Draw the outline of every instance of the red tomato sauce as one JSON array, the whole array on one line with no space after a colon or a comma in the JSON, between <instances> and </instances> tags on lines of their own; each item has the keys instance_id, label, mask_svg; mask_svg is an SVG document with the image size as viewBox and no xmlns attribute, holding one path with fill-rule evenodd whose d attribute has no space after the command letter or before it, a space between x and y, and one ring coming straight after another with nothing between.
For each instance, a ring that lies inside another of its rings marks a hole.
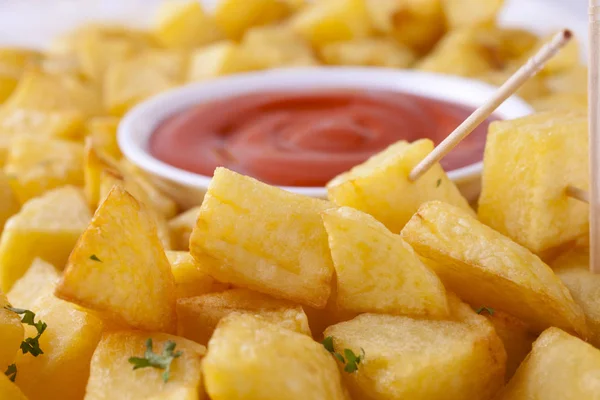
<instances>
[{"instance_id":1,"label":"red tomato sauce","mask_svg":"<svg viewBox=\"0 0 600 400\"><path fill-rule=\"evenodd\" d=\"M366 91L329 90L304 92L263 92L233 97L200 104L164 120L150 138L150 153L158 159L175 167L211 177L215 167L222 166L273 185L313 187L323 186L330 180L399 140L413 141L422 138L430 138L437 144L474 111L465 106L399 92L370 90ZM482 124L441 162L445 170L450 171L482 160L486 134L491 118Z\"/></svg>"}]
</instances>

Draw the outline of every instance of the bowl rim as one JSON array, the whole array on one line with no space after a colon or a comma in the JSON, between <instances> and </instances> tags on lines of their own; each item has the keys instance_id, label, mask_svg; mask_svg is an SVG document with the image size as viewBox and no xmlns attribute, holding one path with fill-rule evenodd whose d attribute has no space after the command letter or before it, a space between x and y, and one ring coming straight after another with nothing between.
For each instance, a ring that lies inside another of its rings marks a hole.
<instances>
[{"instance_id":1,"label":"bowl rim","mask_svg":"<svg viewBox=\"0 0 600 400\"><path fill-rule=\"evenodd\" d=\"M124 156L143 170L161 178L189 187L206 190L213 178L174 167L153 157L148 150L148 141L158 124L166 118L201 102L226 98L258 91L302 91L334 89L360 89L400 91L436 99L448 101L476 108L488 99L497 88L484 82L456 76L409 70L403 70L373 67L320 67L276 69L232 75L201 82L187 84L156 95L138 104L126 113L119 124L117 136L118 144ZM534 110L518 96L511 96L494 113L502 119L513 119L530 114ZM482 174L483 160L464 167L447 172L449 178L457 182L473 179ZM301 194L318 197L326 197L326 187L305 187L277 186L285 190Z\"/></svg>"}]
</instances>

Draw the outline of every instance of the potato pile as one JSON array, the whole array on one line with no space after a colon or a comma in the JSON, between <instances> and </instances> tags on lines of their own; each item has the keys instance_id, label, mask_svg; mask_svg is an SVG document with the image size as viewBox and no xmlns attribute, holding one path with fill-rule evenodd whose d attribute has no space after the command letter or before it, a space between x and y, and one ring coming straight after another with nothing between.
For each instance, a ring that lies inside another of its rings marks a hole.
<instances>
[{"instance_id":1,"label":"potato pile","mask_svg":"<svg viewBox=\"0 0 600 400\"><path fill-rule=\"evenodd\" d=\"M183 212L138 170L87 135L84 145L56 138L54 151L20 157L30 167L9 169L17 153L29 154L28 135L17 135L2 176L1 209L8 218L0 238L0 370L0 398L17 399L87 399L384 399L596 399L600 382L600 298L600 278L588 272L587 205L566 196L566 186L588 187L586 115L571 111L555 111L491 124L485 151L482 195L477 212L472 209L438 163L413 184L408 181L409 171L434 147L430 139L397 143L328 183L328 201L294 194L219 167L200 206ZM69 146L75 146L84 170L79 181L67 177L74 153ZM35 156L55 166L35 169Z\"/></svg>"},{"instance_id":2,"label":"potato pile","mask_svg":"<svg viewBox=\"0 0 600 400\"><path fill-rule=\"evenodd\" d=\"M219 167L201 206L184 211L120 153L114 137L120 116L136 103L153 94L185 82L243 70L324 63L407 66L500 80L540 43L528 33L494 27L493 22L502 2L455 0L325 0L316 2L261 0L225 1L209 16L194 2L166 4L152 33L107 26L86 26L56 43L49 53L18 49L0 49L0 277L0 399L206 399L221 400L254 399L428 399L597 399L600 386L600 278L588 273L588 206L565 195L567 185L588 188L586 115L576 110L558 110L491 124L484 156L483 190L475 211L438 164L412 184L408 172L434 148L429 139L397 143L328 183L328 201L287 192ZM585 102L585 74L572 47L552 62L529 86L544 93L535 103L576 109Z\"/></svg>"}]
</instances>

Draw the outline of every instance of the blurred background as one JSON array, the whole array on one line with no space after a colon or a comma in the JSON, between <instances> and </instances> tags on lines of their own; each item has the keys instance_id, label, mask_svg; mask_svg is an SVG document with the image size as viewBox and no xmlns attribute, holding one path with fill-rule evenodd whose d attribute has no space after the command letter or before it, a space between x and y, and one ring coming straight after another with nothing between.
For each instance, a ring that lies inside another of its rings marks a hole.
<instances>
[{"instance_id":1,"label":"blurred background","mask_svg":"<svg viewBox=\"0 0 600 400\"><path fill-rule=\"evenodd\" d=\"M48 43L49 39L59 33L63 33L82 22L105 20L119 21L138 26L147 26L152 22L156 6L162 1L158 0L0 0L0 41L4 44L10 44L40 47ZM500 15L500 24L507 26L516 26L527 27L541 35L566 25L575 31L586 49L587 0L506 0L506 5ZM200 0L209 8L213 7L218 0ZM493 0L480 0L484 2Z\"/></svg>"}]
</instances>

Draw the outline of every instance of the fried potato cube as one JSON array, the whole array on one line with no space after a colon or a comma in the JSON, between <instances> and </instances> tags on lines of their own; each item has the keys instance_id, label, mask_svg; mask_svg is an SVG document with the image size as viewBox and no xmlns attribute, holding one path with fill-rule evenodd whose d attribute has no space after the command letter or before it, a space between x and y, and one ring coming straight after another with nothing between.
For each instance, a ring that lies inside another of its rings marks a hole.
<instances>
[{"instance_id":1,"label":"fried potato cube","mask_svg":"<svg viewBox=\"0 0 600 400\"><path fill-rule=\"evenodd\" d=\"M79 240L75 248L71 254L62 278L57 287L55 294L59 297L105 314L108 318L138 329L171 332L175 327L175 285L169 262L160 243L152 216L146 208L120 186L115 186L98 208L90 224Z\"/></svg>"},{"instance_id":2,"label":"fried potato cube","mask_svg":"<svg viewBox=\"0 0 600 400\"><path fill-rule=\"evenodd\" d=\"M75 140L80 139L83 129L85 117L82 112L75 110L41 111L40 110L9 107L0 109L0 135L13 135L32 134L38 137L51 138L71 139Z\"/></svg>"},{"instance_id":3,"label":"fried potato cube","mask_svg":"<svg viewBox=\"0 0 600 400\"><path fill-rule=\"evenodd\" d=\"M111 115L122 116L132 107L138 103L153 95L170 89L182 83L186 61L184 54L176 51L155 50L145 52L130 58L112 63L108 67L103 85L104 105Z\"/></svg>"},{"instance_id":4,"label":"fried potato cube","mask_svg":"<svg viewBox=\"0 0 600 400\"><path fill-rule=\"evenodd\" d=\"M443 317L448 315L448 304L444 287L435 273L422 263L419 257L413 250L400 236L393 234L382 224L369 215L348 207L326 210L322 215L323 221L329 237L329 243L337 278L337 304L340 308L356 312L373 312L400 315Z\"/></svg>"},{"instance_id":5,"label":"fried potato cube","mask_svg":"<svg viewBox=\"0 0 600 400\"><path fill-rule=\"evenodd\" d=\"M501 69L506 64L496 54L496 45L495 41L490 42L490 38L480 29L465 28L457 30L451 31L441 39L427 56L420 60L416 67L419 70L427 72L439 73L463 76L468 77L477 77L486 74L495 69Z\"/></svg>"},{"instance_id":6,"label":"fried potato cube","mask_svg":"<svg viewBox=\"0 0 600 400\"><path fill-rule=\"evenodd\" d=\"M20 207L18 200L9 183L9 179L0 168L0 235L2 232L5 224L8 219L19 211Z\"/></svg>"},{"instance_id":7,"label":"fried potato cube","mask_svg":"<svg viewBox=\"0 0 600 400\"><path fill-rule=\"evenodd\" d=\"M408 68L415 60L415 56L411 50L389 38L366 38L349 41L332 43L325 45L321 50L321 55L323 59L327 64L340 65L376 66L395 68Z\"/></svg>"},{"instance_id":8,"label":"fried potato cube","mask_svg":"<svg viewBox=\"0 0 600 400\"><path fill-rule=\"evenodd\" d=\"M590 330L590 338L589 342L596 347L600 347L600 276L590 273L589 266L589 249L585 248L575 248L557 258L552 264L556 274L569 290L575 301L583 310L585 314L588 326Z\"/></svg>"},{"instance_id":9,"label":"fried potato cube","mask_svg":"<svg viewBox=\"0 0 600 400\"><path fill-rule=\"evenodd\" d=\"M59 269L63 268L78 238L85 229L91 217L88 207L82 194L78 189L71 187L63 187L49 192L38 198L33 199L24 204L21 210L8 221L0 240L0 290L8 292L14 283L27 271L33 260L37 257L51 263Z\"/></svg>"},{"instance_id":10,"label":"fried potato cube","mask_svg":"<svg viewBox=\"0 0 600 400\"><path fill-rule=\"evenodd\" d=\"M206 351L205 347L183 338L162 333L147 333L131 331L123 331L105 334L99 344L92 357L90 376L87 386L85 400L110 400L118 398L141 399L175 399L198 400L204 398L199 395L201 388L201 360ZM133 369L132 364L128 362L129 357L143 357L146 350L146 343L147 339L152 339L154 353L161 354L169 341L175 343L174 352L181 352L180 356L174 359L171 363L167 383L163 379L164 370L156 368Z\"/></svg>"},{"instance_id":11,"label":"fried potato cube","mask_svg":"<svg viewBox=\"0 0 600 400\"><path fill-rule=\"evenodd\" d=\"M457 29L467 27L482 25L491 25L495 22L498 15L504 4L504 0L488 0L484 1L476 0L441 0L446 17L449 29Z\"/></svg>"},{"instance_id":12,"label":"fried potato cube","mask_svg":"<svg viewBox=\"0 0 600 400\"><path fill-rule=\"evenodd\" d=\"M23 276L18 280L15 283L7 294L9 299L12 304L16 304L19 308L30 309L37 303L40 298L53 295L57 283L59 279L59 272L53 265L39 258L35 258Z\"/></svg>"},{"instance_id":13,"label":"fried potato cube","mask_svg":"<svg viewBox=\"0 0 600 400\"><path fill-rule=\"evenodd\" d=\"M485 316L492 324L497 334L502 341L505 350L507 355L506 366L506 379L508 381L512 377L519 366L531 350L533 342L536 340L537 336L530 331L524 322L508 314L498 310L493 310L491 315L484 310L480 314Z\"/></svg>"},{"instance_id":14,"label":"fried potato cube","mask_svg":"<svg viewBox=\"0 0 600 400\"><path fill-rule=\"evenodd\" d=\"M26 71L16 89L4 104L4 107L12 107L22 109L33 109L43 111L78 111L87 116L99 115L104 112L99 93L95 87L70 76L48 74L36 69Z\"/></svg>"},{"instance_id":15,"label":"fried potato cube","mask_svg":"<svg viewBox=\"0 0 600 400\"><path fill-rule=\"evenodd\" d=\"M218 282L204 271L201 264L196 261L187 251L167 251L166 255L171 266L171 270L174 277L176 288L176 298L182 298L199 296L208 293L222 291L228 289L229 285Z\"/></svg>"},{"instance_id":16,"label":"fried potato cube","mask_svg":"<svg viewBox=\"0 0 600 400\"><path fill-rule=\"evenodd\" d=\"M366 0L367 9L373 26L377 32L387 35L391 35L395 40L421 54L428 52L443 35L446 29L445 24L445 18L441 0Z\"/></svg>"},{"instance_id":17,"label":"fried potato cube","mask_svg":"<svg viewBox=\"0 0 600 400\"><path fill-rule=\"evenodd\" d=\"M317 65L318 62L308 41L287 26L262 26L250 29L244 36L239 47L239 58L237 68L241 70L257 70L291 66L306 66Z\"/></svg>"},{"instance_id":18,"label":"fried potato cube","mask_svg":"<svg viewBox=\"0 0 600 400\"><path fill-rule=\"evenodd\" d=\"M5 294L0 291L0 340L2 340L2 346L0 346L0 368L3 372L9 364L12 364L23 340L24 336L24 329L19 315L5 308L10 305ZM0 394L3 392L0 388ZM5 398L0 396L3 400Z\"/></svg>"},{"instance_id":19,"label":"fried potato cube","mask_svg":"<svg viewBox=\"0 0 600 400\"><path fill-rule=\"evenodd\" d=\"M117 140L117 131L120 119L115 117L96 117L86 121L86 135L91 138L92 145L98 150L107 154L116 160L123 158Z\"/></svg>"},{"instance_id":20,"label":"fried potato cube","mask_svg":"<svg viewBox=\"0 0 600 400\"><path fill-rule=\"evenodd\" d=\"M200 212L200 206L197 206L182 213L173 218L168 222L171 233L173 237L174 244L174 248L178 250L189 250L190 237Z\"/></svg>"},{"instance_id":21,"label":"fried potato cube","mask_svg":"<svg viewBox=\"0 0 600 400\"><path fill-rule=\"evenodd\" d=\"M397 142L365 162L338 176L327 184L328 198L339 206L346 206L354 208L372 215L394 233L398 233L422 204L430 200L441 200L462 208L472 213L467 201L460 193L457 187L447 176L439 164L434 165L430 170L413 183L408 180L409 173L425 156L433 150L433 143L428 138L410 143L403 141Z\"/></svg>"},{"instance_id":22,"label":"fried potato cube","mask_svg":"<svg viewBox=\"0 0 600 400\"><path fill-rule=\"evenodd\" d=\"M126 159L122 159L119 163L121 173L125 176L130 176L145 193L145 201L155 209L161 213L166 218L172 218L178 213L178 207L175 201L166 194L160 191L150 180L144 171Z\"/></svg>"},{"instance_id":23,"label":"fried potato cube","mask_svg":"<svg viewBox=\"0 0 600 400\"><path fill-rule=\"evenodd\" d=\"M78 41L76 54L79 65L84 76L96 83L100 83L104 80L106 72L110 64L116 62L125 60L137 54L141 49L133 43L125 38L118 36L111 36L98 32L90 33L82 36Z\"/></svg>"},{"instance_id":24,"label":"fried potato cube","mask_svg":"<svg viewBox=\"0 0 600 400\"><path fill-rule=\"evenodd\" d=\"M10 184L20 203L24 203L30 199L41 195L49 190L66 185L83 186L84 182L83 167L83 146L78 143L56 139L38 137L34 135L13 138L4 170L11 177Z\"/></svg>"},{"instance_id":25,"label":"fried potato cube","mask_svg":"<svg viewBox=\"0 0 600 400\"><path fill-rule=\"evenodd\" d=\"M597 399L600 385L600 377L598 373L600 366L600 351L589 344L554 327L545 331L535 342L531 353L518 370L498 399L503 400L550 399L578 400L583 399Z\"/></svg>"},{"instance_id":26,"label":"fried potato cube","mask_svg":"<svg viewBox=\"0 0 600 400\"><path fill-rule=\"evenodd\" d=\"M301 306L292 303L284 300L279 300L263 294L244 289L233 289L222 292L205 294L195 297L179 299L177 303L178 329L177 334L202 344L206 346L220 320L233 313L239 313L257 315L272 323L291 330L311 336L307 318Z\"/></svg>"},{"instance_id":27,"label":"fried potato cube","mask_svg":"<svg viewBox=\"0 0 600 400\"><path fill-rule=\"evenodd\" d=\"M214 17L219 27L224 31L228 38L236 40L241 38L247 30L254 26L265 25L278 20L286 16L291 11L285 1L275 0L219 0L215 12Z\"/></svg>"},{"instance_id":28,"label":"fried potato cube","mask_svg":"<svg viewBox=\"0 0 600 400\"><path fill-rule=\"evenodd\" d=\"M355 373L342 372L342 376L355 399L392 400L400 399L425 400L447 399L460 400L490 399L503 386L506 355L501 342L489 321L478 315L467 306L454 297L451 301L452 319L439 321L377 314L362 314L352 320L329 327L325 332L325 337L332 337L335 351L343 354L346 348L359 355L363 349L365 355Z\"/></svg>"},{"instance_id":29,"label":"fried potato cube","mask_svg":"<svg viewBox=\"0 0 600 400\"><path fill-rule=\"evenodd\" d=\"M28 400L21 390L12 382L10 380L5 374L0 374L0 398L10 400Z\"/></svg>"},{"instance_id":30,"label":"fried potato cube","mask_svg":"<svg viewBox=\"0 0 600 400\"><path fill-rule=\"evenodd\" d=\"M240 63L243 60L240 52L239 45L231 41L221 41L214 44L203 47L195 50L191 53L187 79L189 81L200 81L245 70L252 69L249 67L241 66Z\"/></svg>"},{"instance_id":31,"label":"fried potato cube","mask_svg":"<svg viewBox=\"0 0 600 400\"><path fill-rule=\"evenodd\" d=\"M186 0L184 1L170 1L162 3L159 7L157 13L157 19L154 32L159 42L164 46L168 48L190 48L203 46L216 41L222 38L222 34L213 17L205 13L200 2L193 0Z\"/></svg>"},{"instance_id":32,"label":"fried potato cube","mask_svg":"<svg viewBox=\"0 0 600 400\"><path fill-rule=\"evenodd\" d=\"M91 207L95 208L101 200L101 178L103 171L109 171L117 178L124 181L126 189L138 200L143 202L163 218L171 218L177 214L177 204L170 198L155 187L144 174L136 167L125 159L118 162L95 147L93 141L88 140L86 143L84 164L85 163L84 175L85 179L85 192Z\"/></svg>"},{"instance_id":33,"label":"fried potato cube","mask_svg":"<svg viewBox=\"0 0 600 400\"><path fill-rule=\"evenodd\" d=\"M90 362L93 353L100 339L102 331L102 322L97 317L53 296L47 296L39 300L32 310L36 313L36 322L40 320L46 323L47 327L39 339L39 346L45 354L35 357L29 354L19 353L16 360L18 371L15 382L29 399L45 399L51 393L53 397L68 400L75 400L83 398L90 368ZM34 337L38 334L33 326L26 326L26 336Z\"/></svg>"},{"instance_id":34,"label":"fried potato cube","mask_svg":"<svg viewBox=\"0 0 600 400\"><path fill-rule=\"evenodd\" d=\"M207 392L212 400L260 399L265 400L287 399L292 400L316 399L345 400L349 399L342 384L341 379L333 358L320 343L315 342L308 336L271 323L260 317L247 314L232 314L222 319L209 343L208 350L202 366ZM289 384L292 377L294 384Z\"/></svg>"},{"instance_id":35,"label":"fried potato cube","mask_svg":"<svg viewBox=\"0 0 600 400\"><path fill-rule=\"evenodd\" d=\"M171 250L172 246L172 238L170 230L168 226L167 219L156 210L148 206L149 202L145 199L145 193L135 181L127 180L116 172L111 170L103 170L100 177L100 198L103 199L110 193L114 186L118 186L126 190L139 202L147 207L147 211L151 216L156 228L158 236L164 250Z\"/></svg>"},{"instance_id":36,"label":"fried potato cube","mask_svg":"<svg viewBox=\"0 0 600 400\"><path fill-rule=\"evenodd\" d=\"M589 181L588 158L587 119L584 114L547 112L508 121L493 122L490 127L484 155L484 168L482 178L482 192L479 200L478 217L484 223L538 254L574 239L588 231L588 205L567 196L565 188L569 185L587 189Z\"/></svg>"},{"instance_id":37,"label":"fried potato cube","mask_svg":"<svg viewBox=\"0 0 600 400\"><path fill-rule=\"evenodd\" d=\"M368 37L372 30L372 26L366 4L363 0L324 0L309 4L292 18L291 27L312 43L313 46L318 47L337 41L344 41Z\"/></svg>"},{"instance_id":38,"label":"fried potato cube","mask_svg":"<svg viewBox=\"0 0 600 400\"><path fill-rule=\"evenodd\" d=\"M402 237L423 257L429 260L431 265L447 288L471 304L488 306L509 313L529 324L534 329L540 331L554 325L587 337L587 328L582 310L574 301L567 289L549 267L530 251L478 221L475 217L456 207L437 201L432 201L421 206L415 215L402 230Z\"/></svg>"},{"instance_id":39,"label":"fried potato cube","mask_svg":"<svg viewBox=\"0 0 600 400\"><path fill-rule=\"evenodd\" d=\"M330 293L330 283L333 272L333 267L325 230L319 213L334 206L328 202L291 193L222 168L217 168L201 207L199 216L190 240L191 255L199 261L208 258L214 259L203 266L209 274L220 281L319 308L324 308Z\"/></svg>"}]
</instances>

